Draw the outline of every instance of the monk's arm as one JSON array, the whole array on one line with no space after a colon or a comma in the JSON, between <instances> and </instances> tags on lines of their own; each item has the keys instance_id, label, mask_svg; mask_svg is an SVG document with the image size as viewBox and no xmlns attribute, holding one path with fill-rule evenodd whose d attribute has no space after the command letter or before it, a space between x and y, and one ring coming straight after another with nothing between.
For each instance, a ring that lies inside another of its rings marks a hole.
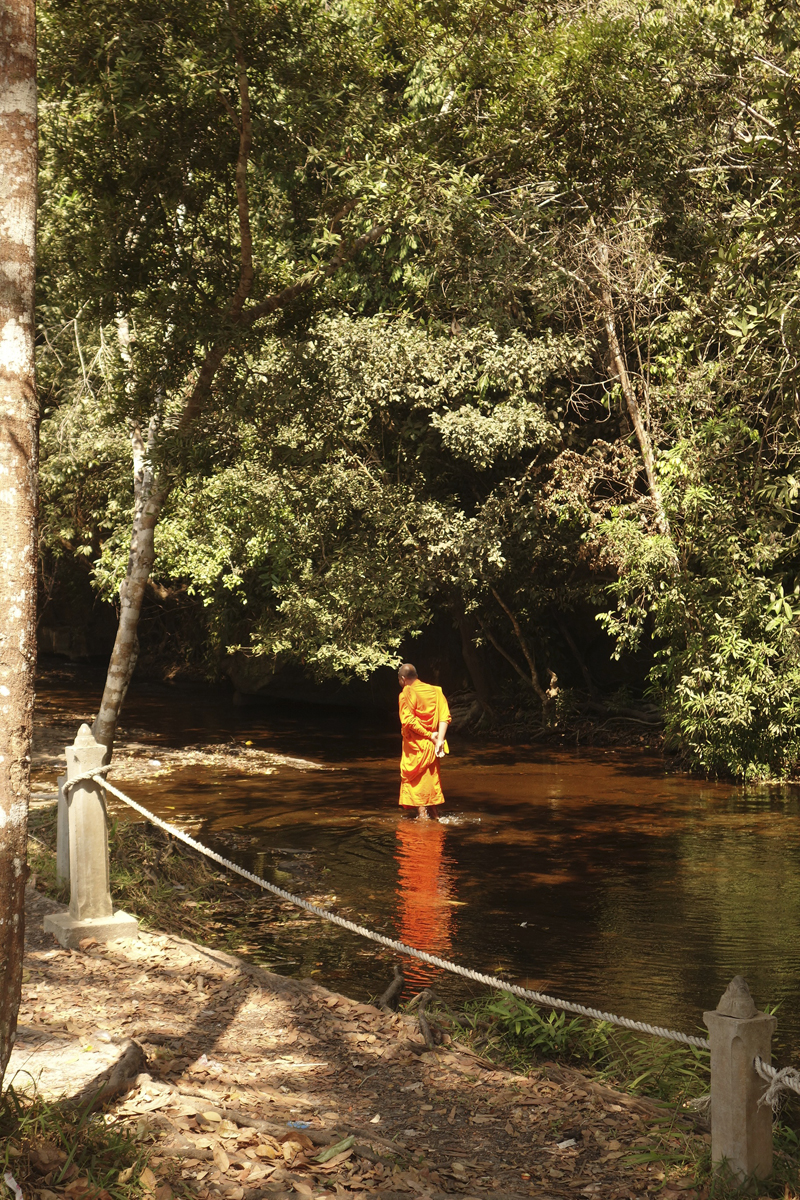
<instances>
[{"instance_id":1,"label":"monk's arm","mask_svg":"<svg viewBox=\"0 0 800 1200\"><path fill-rule=\"evenodd\" d=\"M439 691L439 698L438 713L439 719L436 735L432 735L435 743L435 753L439 755L447 734L447 730L452 718L450 713L449 706L443 692Z\"/></svg>"}]
</instances>

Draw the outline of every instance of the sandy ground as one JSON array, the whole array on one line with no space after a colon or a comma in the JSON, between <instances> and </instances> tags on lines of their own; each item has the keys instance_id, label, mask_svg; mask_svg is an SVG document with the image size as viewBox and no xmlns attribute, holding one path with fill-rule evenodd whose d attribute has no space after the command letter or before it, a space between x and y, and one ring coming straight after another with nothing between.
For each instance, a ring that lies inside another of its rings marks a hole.
<instances>
[{"instance_id":1,"label":"sandy ground","mask_svg":"<svg viewBox=\"0 0 800 1200\"><path fill-rule=\"evenodd\" d=\"M272 773L278 767L290 767L304 771L333 769L313 761L259 750L246 746L230 744L188 746L180 749L167 747L145 736L121 731L115 742L113 764L109 777L110 781L123 782L157 778L176 768L195 765L205 767L225 767L233 769L238 773L263 775ZM32 755L33 775L46 776L51 780L65 769L64 747L73 741L79 727L77 723L55 722L46 724L37 721L34 732ZM39 791L52 791L52 783L41 778L32 785Z\"/></svg>"},{"instance_id":2,"label":"sandy ground","mask_svg":"<svg viewBox=\"0 0 800 1200\"><path fill-rule=\"evenodd\" d=\"M152 1185L156 1200L170 1200L175 1191L205 1199L254 1200L289 1197L452 1197L634 1198L659 1190L662 1197L697 1197L691 1178L631 1158L658 1145L665 1149L701 1139L673 1111L611 1091L573 1070L549 1063L526 1076L499 1069L454 1042L428 1052L413 1017L383 1013L308 981L287 979L223 953L166 935L142 933L139 938L65 952L42 929L43 914L63 907L28 888L26 976L18 1039L6 1077L21 1088L35 1080L45 1096L75 1095L135 1039L147 1055L147 1068L123 1097L111 1102L111 1112L145 1120L153 1130ZM324 1164L316 1156L353 1135L354 1140ZM44 1163L41 1188L53 1196Z\"/></svg>"}]
</instances>

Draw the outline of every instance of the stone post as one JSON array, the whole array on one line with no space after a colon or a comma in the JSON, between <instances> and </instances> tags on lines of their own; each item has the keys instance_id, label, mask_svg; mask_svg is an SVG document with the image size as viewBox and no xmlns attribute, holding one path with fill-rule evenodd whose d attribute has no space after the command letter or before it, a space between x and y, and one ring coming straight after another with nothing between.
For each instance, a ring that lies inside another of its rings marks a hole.
<instances>
[{"instance_id":1,"label":"stone post","mask_svg":"<svg viewBox=\"0 0 800 1200\"><path fill-rule=\"evenodd\" d=\"M67 796L63 789L67 779L67 775L63 774L58 777L57 842L56 867L56 878L59 883L69 882L70 875L69 866L69 814Z\"/></svg>"},{"instance_id":2,"label":"stone post","mask_svg":"<svg viewBox=\"0 0 800 1200\"><path fill-rule=\"evenodd\" d=\"M705 1012L703 1019L709 1031L711 1051L711 1104L712 1160L715 1169L727 1170L737 1179L766 1178L772 1170L772 1112L770 1107L759 1103L767 1087L752 1065L756 1055L771 1064L771 1039L777 1024L776 1018L758 1011L743 977L737 976L729 984L715 1011Z\"/></svg>"},{"instance_id":3,"label":"stone post","mask_svg":"<svg viewBox=\"0 0 800 1200\"><path fill-rule=\"evenodd\" d=\"M44 924L45 931L52 932L62 946L76 949L83 938L94 937L98 942L137 936L138 926L136 919L120 911L114 912L110 895L107 818L103 789L99 783L88 780L71 787L67 794L70 900L69 912L47 915ZM102 766L106 748L95 740L88 725L82 724L74 744L66 749L67 783Z\"/></svg>"}]
</instances>

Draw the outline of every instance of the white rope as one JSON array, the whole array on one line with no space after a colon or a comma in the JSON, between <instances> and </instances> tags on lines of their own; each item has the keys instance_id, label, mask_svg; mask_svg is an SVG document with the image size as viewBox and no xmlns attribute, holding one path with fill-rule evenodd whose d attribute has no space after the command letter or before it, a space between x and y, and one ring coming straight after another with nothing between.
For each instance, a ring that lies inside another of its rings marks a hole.
<instances>
[{"instance_id":1,"label":"white rope","mask_svg":"<svg viewBox=\"0 0 800 1200\"><path fill-rule=\"evenodd\" d=\"M509 983L499 978L466 968L377 933L307 901L261 878L198 842L185 832L158 817L116 788L101 776L109 767L104 767L71 780L67 786L71 788L80 782L95 781L117 798L131 807L155 825L200 853L258 886L318 917L406 956L414 957L430 965L485 985L532 1001L536 1004L615 1025L630 1030L705 1049L709 1049L709 1041L705 1038L676 1031L623 1017L591 1007L563 1000Z\"/></svg>"},{"instance_id":2,"label":"white rope","mask_svg":"<svg viewBox=\"0 0 800 1200\"><path fill-rule=\"evenodd\" d=\"M756 1056L753 1064L757 1073L769 1086L760 1100L759 1104L768 1105L775 1111L779 1110L783 1092L790 1091L800 1095L800 1071L794 1068L788 1067L778 1069L765 1062L760 1056Z\"/></svg>"},{"instance_id":3,"label":"white rope","mask_svg":"<svg viewBox=\"0 0 800 1200\"><path fill-rule=\"evenodd\" d=\"M66 797L70 791L77 785L84 782L97 782L111 790L111 787L103 777L111 768L111 763L94 769L90 772L85 773L65 782L62 789ZM122 793L118 794L123 798Z\"/></svg>"}]
</instances>

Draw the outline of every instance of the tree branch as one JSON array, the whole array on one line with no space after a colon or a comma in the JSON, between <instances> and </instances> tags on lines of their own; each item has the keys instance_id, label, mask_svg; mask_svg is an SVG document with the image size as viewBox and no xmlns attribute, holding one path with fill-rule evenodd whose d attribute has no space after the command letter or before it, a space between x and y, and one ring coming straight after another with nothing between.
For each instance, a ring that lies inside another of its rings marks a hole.
<instances>
[{"instance_id":1,"label":"tree branch","mask_svg":"<svg viewBox=\"0 0 800 1200\"><path fill-rule=\"evenodd\" d=\"M379 239L386 230L386 225L380 224L373 227L359 238L345 251L341 251L324 267L308 273L295 282L257 304L252 305L231 318L230 309L228 315L234 326L249 328L258 320L271 314L284 307L300 296L314 289L354 258L368 245ZM192 391L188 398L180 420L180 427L183 431L191 424L209 394L217 371L230 345L230 336L219 338L208 351L202 363Z\"/></svg>"},{"instance_id":2,"label":"tree branch","mask_svg":"<svg viewBox=\"0 0 800 1200\"><path fill-rule=\"evenodd\" d=\"M365 247L379 239L386 230L385 223L374 226L354 242L347 250L342 250L324 267L309 273L279 292L259 303L251 306L242 316L242 324L251 325L260 318L269 315L301 295L312 290L357 256Z\"/></svg>"},{"instance_id":3,"label":"tree branch","mask_svg":"<svg viewBox=\"0 0 800 1200\"><path fill-rule=\"evenodd\" d=\"M492 586L490 589L497 602L509 618L530 670L530 682L544 706L548 703L548 696L540 684L533 655L523 635L519 624L513 613Z\"/></svg>"},{"instance_id":4,"label":"tree branch","mask_svg":"<svg viewBox=\"0 0 800 1200\"><path fill-rule=\"evenodd\" d=\"M514 658L510 655L487 627L481 622L481 632L490 642L494 647L506 660L527 684L531 685L531 681L527 674L519 665Z\"/></svg>"},{"instance_id":5,"label":"tree branch","mask_svg":"<svg viewBox=\"0 0 800 1200\"><path fill-rule=\"evenodd\" d=\"M638 441L647 479L649 492L656 510L655 523L659 533L669 536L670 530L656 474L650 439L642 420L641 413L628 373L617 335L615 315L612 295L608 283L604 279L602 289L602 318L607 338L609 352L617 374L632 424Z\"/></svg>"}]
</instances>

